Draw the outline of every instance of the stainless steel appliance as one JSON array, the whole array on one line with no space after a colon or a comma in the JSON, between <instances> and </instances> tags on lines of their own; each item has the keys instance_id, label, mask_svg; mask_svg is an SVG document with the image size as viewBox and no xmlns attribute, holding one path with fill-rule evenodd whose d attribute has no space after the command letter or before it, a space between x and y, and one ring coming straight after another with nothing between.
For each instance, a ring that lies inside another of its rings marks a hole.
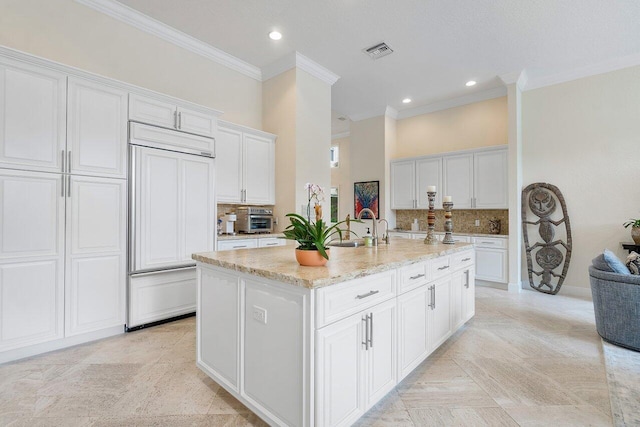
<instances>
[{"instance_id":1,"label":"stainless steel appliance","mask_svg":"<svg viewBox=\"0 0 640 427\"><path fill-rule=\"evenodd\" d=\"M231 235L235 235L235 225L234 225L237 220L237 216L234 214L225 214L222 218L222 233L225 234Z\"/></svg>"},{"instance_id":2,"label":"stainless steel appliance","mask_svg":"<svg viewBox=\"0 0 640 427\"><path fill-rule=\"evenodd\" d=\"M237 218L236 227L236 231L243 233L269 233L273 232L273 225L274 219L273 214L273 210L269 208L248 206L246 207L240 207L236 209Z\"/></svg>"},{"instance_id":3,"label":"stainless steel appliance","mask_svg":"<svg viewBox=\"0 0 640 427\"><path fill-rule=\"evenodd\" d=\"M130 165L129 190L129 264L127 329L131 330L171 318L182 316L195 312L196 300L196 286L195 261L190 257L194 253L214 250L216 233L214 191L214 139L131 122L129 144ZM212 151L202 151L205 146Z\"/></svg>"}]
</instances>

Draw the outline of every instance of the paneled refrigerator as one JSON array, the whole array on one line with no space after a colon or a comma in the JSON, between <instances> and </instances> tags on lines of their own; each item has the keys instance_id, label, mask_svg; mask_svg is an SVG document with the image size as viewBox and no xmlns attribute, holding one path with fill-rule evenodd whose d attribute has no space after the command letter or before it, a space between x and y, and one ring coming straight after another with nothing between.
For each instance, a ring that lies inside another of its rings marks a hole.
<instances>
[{"instance_id":1,"label":"paneled refrigerator","mask_svg":"<svg viewBox=\"0 0 640 427\"><path fill-rule=\"evenodd\" d=\"M195 263L191 257L192 253L215 250L215 238L214 157L214 139L136 123L130 123L129 152L130 157L129 196L129 250L128 307L127 330L137 329L156 322L195 313L196 295L196 282Z\"/></svg>"}]
</instances>

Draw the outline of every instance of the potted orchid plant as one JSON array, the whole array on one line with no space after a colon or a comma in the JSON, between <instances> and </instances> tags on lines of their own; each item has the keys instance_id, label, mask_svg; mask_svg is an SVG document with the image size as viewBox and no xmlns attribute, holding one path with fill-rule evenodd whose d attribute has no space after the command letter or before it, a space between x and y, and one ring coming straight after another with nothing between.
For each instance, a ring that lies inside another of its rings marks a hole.
<instances>
[{"instance_id":1,"label":"potted orchid plant","mask_svg":"<svg viewBox=\"0 0 640 427\"><path fill-rule=\"evenodd\" d=\"M343 230L339 226L346 221L341 221L329 226L322 218L322 208L321 204L324 200L324 190L318 184L307 184L304 186L308 193L307 216L294 213L285 214L289 218L291 223L283 232L286 239L296 240L299 246L296 249L296 258L300 265L309 266L324 266L329 258L330 252L328 248L329 242L337 236L341 241ZM311 221L311 208L313 202L315 217L315 221Z\"/></svg>"}]
</instances>

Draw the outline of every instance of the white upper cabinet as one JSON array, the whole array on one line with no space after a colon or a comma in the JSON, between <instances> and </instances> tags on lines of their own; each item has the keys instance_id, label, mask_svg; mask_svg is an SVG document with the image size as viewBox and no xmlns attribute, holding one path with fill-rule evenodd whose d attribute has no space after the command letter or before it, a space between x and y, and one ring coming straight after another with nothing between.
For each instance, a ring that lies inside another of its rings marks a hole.
<instances>
[{"instance_id":1,"label":"white upper cabinet","mask_svg":"<svg viewBox=\"0 0 640 427\"><path fill-rule=\"evenodd\" d=\"M416 207L416 189L415 185L416 179L416 163L413 159L408 161L404 161L392 162L390 166L392 193L391 191L391 205L392 209L412 209Z\"/></svg>"},{"instance_id":2,"label":"white upper cabinet","mask_svg":"<svg viewBox=\"0 0 640 427\"><path fill-rule=\"evenodd\" d=\"M474 207L481 209L491 209L508 208L507 155L507 150L495 150L493 151L479 152L474 154Z\"/></svg>"},{"instance_id":3,"label":"white upper cabinet","mask_svg":"<svg viewBox=\"0 0 640 427\"><path fill-rule=\"evenodd\" d=\"M429 205L428 202L427 187L435 184L436 188L435 206L437 209L441 207L442 193L442 158L425 158L416 161L416 190L417 208L422 209L428 209Z\"/></svg>"},{"instance_id":4,"label":"white upper cabinet","mask_svg":"<svg viewBox=\"0 0 640 427\"><path fill-rule=\"evenodd\" d=\"M205 111L200 111L163 100L132 93L129 96L129 120L176 130L208 137L214 137L216 130L216 116Z\"/></svg>"},{"instance_id":5,"label":"white upper cabinet","mask_svg":"<svg viewBox=\"0 0 640 427\"><path fill-rule=\"evenodd\" d=\"M216 148L216 179L217 201L227 203L264 204L275 204L275 135L226 122L220 120Z\"/></svg>"},{"instance_id":6,"label":"white upper cabinet","mask_svg":"<svg viewBox=\"0 0 640 427\"><path fill-rule=\"evenodd\" d=\"M68 129L67 144L68 150L67 155L68 169L70 173L88 175L121 178L126 178L127 118L127 92L88 81L70 77L68 92L68 116L67 125Z\"/></svg>"},{"instance_id":7,"label":"white upper cabinet","mask_svg":"<svg viewBox=\"0 0 640 427\"><path fill-rule=\"evenodd\" d=\"M444 194L452 197L454 209L468 209L473 208L473 154L457 155L445 156L443 159L444 179L444 186L443 190Z\"/></svg>"},{"instance_id":8,"label":"white upper cabinet","mask_svg":"<svg viewBox=\"0 0 640 427\"><path fill-rule=\"evenodd\" d=\"M56 172L62 172L62 165L65 147L66 127L66 75L38 67L2 59L0 63L0 167Z\"/></svg>"}]
</instances>

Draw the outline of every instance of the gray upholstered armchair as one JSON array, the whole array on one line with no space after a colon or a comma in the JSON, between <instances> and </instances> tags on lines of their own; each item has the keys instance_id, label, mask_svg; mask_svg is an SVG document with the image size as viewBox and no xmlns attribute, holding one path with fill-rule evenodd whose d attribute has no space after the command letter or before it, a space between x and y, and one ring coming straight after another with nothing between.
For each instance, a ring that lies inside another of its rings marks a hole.
<instances>
[{"instance_id":1,"label":"gray upholstered armchair","mask_svg":"<svg viewBox=\"0 0 640 427\"><path fill-rule=\"evenodd\" d=\"M603 271L590 266L589 271L591 288L594 307L597 332L605 340L613 344L635 350L640 352L640 275L627 275Z\"/></svg>"}]
</instances>

